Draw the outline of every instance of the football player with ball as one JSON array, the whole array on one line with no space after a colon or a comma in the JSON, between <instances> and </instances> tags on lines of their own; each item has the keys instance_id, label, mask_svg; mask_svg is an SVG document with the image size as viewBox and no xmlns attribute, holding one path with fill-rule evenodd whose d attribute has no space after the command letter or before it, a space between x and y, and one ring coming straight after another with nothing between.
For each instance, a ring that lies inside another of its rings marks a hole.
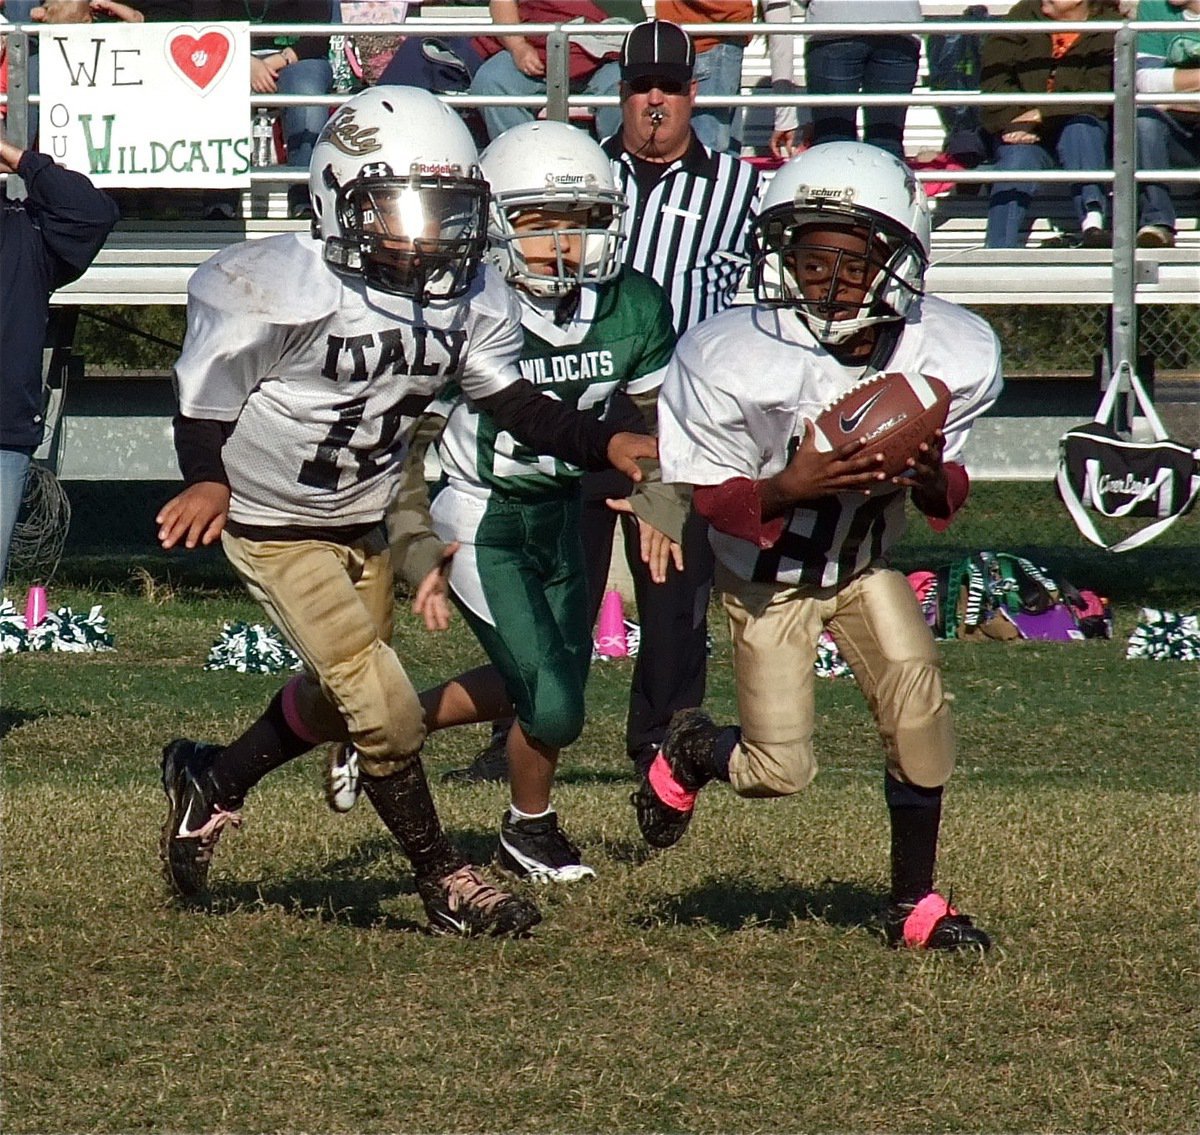
<instances>
[{"instance_id":1,"label":"football player with ball","mask_svg":"<svg viewBox=\"0 0 1200 1135\"><path fill-rule=\"evenodd\" d=\"M818 771L813 746L815 660L819 635L827 629L846 658L875 718L885 755L884 793L891 824L891 889L883 925L888 945L935 949L989 948L989 937L934 889L934 874L943 791L955 762L955 738L934 641L906 576L887 567L887 556L904 530L906 497L940 531L965 501L969 483L960 459L972 421L994 403L1002 384L998 341L988 324L965 308L923 294L931 231L926 197L910 170L890 154L862 143L838 142L812 147L776 171L754 228L754 306L733 309L697 325L681 339L658 401L663 480L693 485L693 506L708 520L733 647L740 724L722 727L699 709L678 712L634 802L642 834L653 846L668 847L683 837L703 785L722 779L743 797L775 797L801 792ZM889 473L890 427L885 416L866 439L830 442L824 411L859 383L882 372L912 376L911 384L889 377L878 400L860 395L843 403L843 428L870 416L878 401L939 392L935 379L950 393L945 425L914 444L900 474Z\"/></svg>"}]
</instances>

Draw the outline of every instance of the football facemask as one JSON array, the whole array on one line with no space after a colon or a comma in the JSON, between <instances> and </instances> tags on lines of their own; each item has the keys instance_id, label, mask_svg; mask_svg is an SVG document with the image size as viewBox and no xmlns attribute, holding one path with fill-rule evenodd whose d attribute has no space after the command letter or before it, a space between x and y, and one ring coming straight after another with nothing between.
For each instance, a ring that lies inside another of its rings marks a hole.
<instances>
[{"instance_id":1,"label":"football facemask","mask_svg":"<svg viewBox=\"0 0 1200 1135\"><path fill-rule=\"evenodd\" d=\"M903 319L913 302L923 294L922 285L926 261L919 244L907 230L860 207L852 212L840 209L779 207L762 215L756 225L752 279L756 301L765 305L792 307L820 343L840 344L871 325ZM824 238L814 232L816 228L826 232ZM838 239L841 233L853 239Z\"/></svg>"},{"instance_id":2,"label":"football facemask","mask_svg":"<svg viewBox=\"0 0 1200 1135\"><path fill-rule=\"evenodd\" d=\"M335 265L361 274L370 286L387 292L409 296L423 303L433 299L458 298L467 292L485 248L488 193L486 182L471 177L386 176L357 178L337 194L337 216L342 236L328 240L327 256Z\"/></svg>"},{"instance_id":3,"label":"football facemask","mask_svg":"<svg viewBox=\"0 0 1200 1135\"><path fill-rule=\"evenodd\" d=\"M543 196L526 200L524 194L509 194L493 201L491 240L492 257L508 279L536 296L560 296L585 283L603 283L616 277L620 270L619 250L623 239L619 221L626 208L623 197L618 191L592 190L584 195Z\"/></svg>"}]
</instances>

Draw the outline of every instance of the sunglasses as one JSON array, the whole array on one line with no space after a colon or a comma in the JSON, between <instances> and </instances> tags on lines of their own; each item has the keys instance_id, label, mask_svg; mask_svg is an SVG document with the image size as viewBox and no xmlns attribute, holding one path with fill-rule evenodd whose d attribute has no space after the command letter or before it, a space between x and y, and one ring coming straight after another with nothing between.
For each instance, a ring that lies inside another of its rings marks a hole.
<instances>
[{"instance_id":1,"label":"sunglasses","mask_svg":"<svg viewBox=\"0 0 1200 1135\"><path fill-rule=\"evenodd\" d=\"M651 76L645 76L626 81L628 86L632 93L639 94L646 94L655 89L660 90L664 95L675 96L683 94L689 86L688 82L670 78Z\"/></svg>"}]
</instances>

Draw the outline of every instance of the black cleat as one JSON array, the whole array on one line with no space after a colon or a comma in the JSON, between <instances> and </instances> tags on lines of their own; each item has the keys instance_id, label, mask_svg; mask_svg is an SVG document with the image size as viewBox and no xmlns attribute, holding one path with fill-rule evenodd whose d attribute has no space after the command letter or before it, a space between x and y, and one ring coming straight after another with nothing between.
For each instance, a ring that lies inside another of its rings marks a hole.
<instances>
[{"instance_id":1,"label":"black cleat","mask_svg":"<svg viewBox=\"0 0 1200 1135\"><path fill-rule=\"evenodd\" d=\"M949 951L974 949L986 953L991 945L989 936L973 924L971 918L959 912L942 896L936 892L932 892L916 904L890 902L884 920L884 932L889 947Z\"/></svg>"},{"instance_id":2,"label":"black cleat","mask_svg":"<svg viewBox=\"0 0 1200 1135\"><path fill-rule=\"evenodd\" d=\"M713 776L708 770L714 743L721 731L708 714L699 709L686 709L676 713L670 722L659 753L651 764L648 773L630 799L636 810L638 826L646 842L657 848L667 848L678 842L690 825L697 793Z\"/></svg>"},{"instance_id":3,"label":"black cleat","mask_svg":"<svg viewBox=\"0 0 1200 1135\"><path fill-rule=\"evenodd\" d=\"M442 783L503 782L507 782L509 775L508 759L506 749L507 733L493 736L487 747L480 751L471 764L465 767L447 771L441 776Z\"/></svg>"},{"instance_id":4,"label":"black cleat","mask_svg":"<svg viewBox=\"0 0 1200 1135\"><path fill-rule=\"evenodd\" d=\"M442 935L510 937L522 937L541 920L541 913L532 901L508 893L488 883L474 866L467 864L444 876L417 879L417 888L429 919L430 933Z\"/></svg>"},{"instance_id":5,"label":"black cleat","mask_svg":"<svg viewBox=\"0 0 1200 1135\"><path fill-rule=\"evenodd\" d=\"M559 827L556 813L533 819L514 819L507 811L501 826L500 843L496 858L500 866L518 876L536 883L553 882L570 883L593 877L596 871L582 863L580 851Z\"/></svg>"},{"instance_id":6,"label":"black cleat","mask_svg":"<svg viewBox=\"0 0 1200 1135\"><path fill-rule=\"evenodd\" d=\"M239 827L242 821L240 811L225 808L216 802L210 772L214 756L221 751L221 747L178 738L165 746L162 755L162 785L168 800L168 815L162 830L160 849L164 875L175 893L184 897L192 897L205 891L210 862L221 833L226 826Z\"/></svg>"}]
</instances>

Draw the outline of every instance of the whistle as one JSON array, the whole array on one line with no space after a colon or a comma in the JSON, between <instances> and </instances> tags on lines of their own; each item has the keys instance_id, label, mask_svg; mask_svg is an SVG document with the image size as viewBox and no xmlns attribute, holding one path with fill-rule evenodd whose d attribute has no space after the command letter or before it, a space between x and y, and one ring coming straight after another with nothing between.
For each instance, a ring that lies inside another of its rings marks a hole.
<instances>
[{"instance_id":1,"label":"whistle","mask_svg":"<svg viewBox=\"0 0 1200 1135\"><path fill-rule=\"evenodd\" d=\"M665 116L663 111L657 109L649 111L649 116L653 127L660 126Z\"/></svg>"}]
</instances>

